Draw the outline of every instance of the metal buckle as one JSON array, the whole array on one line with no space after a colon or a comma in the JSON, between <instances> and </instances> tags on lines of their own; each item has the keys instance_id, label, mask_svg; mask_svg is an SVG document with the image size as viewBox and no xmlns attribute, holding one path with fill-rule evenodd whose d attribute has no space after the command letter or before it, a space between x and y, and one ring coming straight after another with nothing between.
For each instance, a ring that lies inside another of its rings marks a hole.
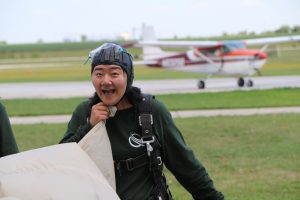
<instances>
[{"instance_id":1,"label":"metal buckle","mask_svg":"<svg viewBox=\"0 0 300 200\"><path fill-rule=\"evenodd\" d=\"M141 141L143 144L148 143L153 143L155 139L154 136L143 136L141 139Z\"/></svg>"},{"instance_id":2,"label":"metal buckle","mask_svg":"<svg viewBox=\"0 0 300 200\"><path fill-rule=\"evenodd\" d=\"M162 161L161 156L158 156L157 158L159 161L158 165L160 165L158 166L162 165Z\"/></svg>"},{"instance_id":3,"label":"metal buckle","mask_svg":"<svg viewBox=\"0 0 300 200\"><path fill-rule=\"evenodd\" d=\"M139 125L142 126L142 118L146 119L147 120L150 116L150 122L152 126L153 124L153 118L152 114L141 114L139 117Z\"/></svg>"},{"instance_id":4,"label":"metal buckle","mask_svg":"<svg viewBox=\"0 0 300 200\"><path fill-rule=\"evenodd\" d=\"M151 152L153 151L153 147L151 145L152 142L153 144L155 139L154 136L144 136L141 138L141 142L144 144L146 144L146 147L148 156L150 156ZM148 140L143 140L145 139L150 139Z\"/></svg>"},{"instance_id":5,"label":"metal buckle","mask_svg":"<svg viewBox=\"0 0 300 200\"><path fill-rule=\"evenodd\" d=\"M134 159L130 158L126 160L126 166L128 171L133 171L134 169L134 167L132 165L132 160Z\"/></svg>"}]
</instances>

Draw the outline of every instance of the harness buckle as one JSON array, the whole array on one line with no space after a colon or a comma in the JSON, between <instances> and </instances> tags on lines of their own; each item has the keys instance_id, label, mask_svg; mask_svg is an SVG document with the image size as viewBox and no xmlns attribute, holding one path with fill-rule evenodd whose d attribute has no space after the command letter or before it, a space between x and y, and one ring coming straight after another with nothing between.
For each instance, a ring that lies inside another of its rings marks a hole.
<instances>
[{"instance_id":1,"label":"harness buckle","mask_svg":"<svg viewBox=\"0 0 300 200\"><path fill-rule=\"evenodd\" d=\"M149 144L154 142L155 140L154 136L150 135L146 136L142 136L141 141L144 145L145 144L149 143Z\"/></svg>"},{"instance_id":2,"label":"harness buckle","mask_svg":"<svg viewBox=\"0 0 300 200\"><path fill-rule=\"evenodd\" d=\"M128 171L133 171L134 169L134 165L133 167L132 160L134 159L130 158L126 160L126 166Z\"/></svg>"},{"instance_id":3,"label":"harness buckle","mask_svg":"<svg viewBox=\"0 0 300 200\"><path fill-rule=\"evenodd\" d=\"M148 121L149 120L151 125L153 125L153 118L152 114L142 114L140 115L139 116L139 125L142 126L143 122Z\"/></svg>"},{"instance_id":4,"label":"harness buckle","mask_svg":"<svg viewBox=\"0 0 300 200\"><path fill-rule=\"evenodd\" d=\"M162 165L162 160L161 156L158 156L157 158L159 163L158 164L159 166Z\"/></svg>"},{"instance_id":5,"label":"harness buckle","mask_svg":"<svg viewBox=\"0 0 300 200\"><path fill-rule=\"evenodd\" d=\"M151 143L154 143L155 139L154 136L148 135L149 136L144 136L141 138L141 142L144 144L146 144L147 152L147 153L149 157L152 151L153 151L153 147L152 147Z\"/></svg>"}]
</instances>

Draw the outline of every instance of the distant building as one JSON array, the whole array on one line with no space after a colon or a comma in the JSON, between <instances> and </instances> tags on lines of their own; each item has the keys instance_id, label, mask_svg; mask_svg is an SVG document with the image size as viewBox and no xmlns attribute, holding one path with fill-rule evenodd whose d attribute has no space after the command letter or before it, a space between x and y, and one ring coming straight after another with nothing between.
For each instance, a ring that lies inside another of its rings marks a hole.
<instances>
[{"instance_id":1,"label":"distant building","mask_svg":"<svg viewBox=\"0 0 300 200\"><path fill-rule=\"evenodd\" d=\"M117 40L126 40L124 41L128 40L131 40L132 38L132 36L127 32L121 32L123 33L119 33L117 36Z\"/></svg>"}]
</instances>

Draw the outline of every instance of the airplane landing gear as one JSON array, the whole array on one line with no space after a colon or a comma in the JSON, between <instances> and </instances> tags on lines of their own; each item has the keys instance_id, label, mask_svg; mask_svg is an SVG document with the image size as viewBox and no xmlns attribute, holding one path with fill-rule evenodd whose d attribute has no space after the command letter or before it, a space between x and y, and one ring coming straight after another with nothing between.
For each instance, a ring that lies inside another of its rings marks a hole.
<instances>
[{"instance_id":1,"label":"airplane landing gear","mask_svg":"<svg viewBox=\"0 0 300 200\"><path fill-rule=\"evenodd\" d=\"M238 86L240 87L244 87L246 85L248 87L253 87L254 84L252 80L250 79L245 81L244 78L240 77L237 82Z\"/></svg>"},{"instance_id":2,"label":"airplane landing gear","mask_svg":"<svg viewBox=\"0 0 300 200\"><path fill-rule=\"evenodd\" d=\"M249 87L252 87L253 85L253 81L249 79L246 84L248 88Z\"/></svg>"},{"instance_id":3,"label":"airplane landing gear","mask_svg":"<svg viewBox=\"0 0 300 200\"><path fill-rule=\"evenodd\" d=\"M197 85L198 87L198 89L204 89L205 87L205 82L203 80L199 80Z\"/></svg>"},{"instance_id":4,"label":"airplane landing gear","mask_svg":"<svg viewBox=\"0 0 300 200\"><path fill-rule=\"evenodd\" d=\"M239 87L243 87L245 83L245 82L244 78L239 78L237 82L237 83Z\"/></svg>"}]
</instances>

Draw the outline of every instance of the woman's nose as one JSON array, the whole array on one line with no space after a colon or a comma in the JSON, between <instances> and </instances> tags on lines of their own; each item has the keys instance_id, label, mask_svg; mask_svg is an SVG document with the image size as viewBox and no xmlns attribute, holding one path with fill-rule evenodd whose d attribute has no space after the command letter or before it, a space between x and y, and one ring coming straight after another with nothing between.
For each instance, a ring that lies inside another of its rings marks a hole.
<instances>
[{"instance_id":1,"label":"woman's nose","mask_svg":"<svg viewBox=\"0 0 300 200\"><path fill-rule=\"evenodd\" d=\"M104 75L103 78L102 84L111 84L112 82L111 81L111 77L108 75Z\"/></svg>"}]
</instances>

